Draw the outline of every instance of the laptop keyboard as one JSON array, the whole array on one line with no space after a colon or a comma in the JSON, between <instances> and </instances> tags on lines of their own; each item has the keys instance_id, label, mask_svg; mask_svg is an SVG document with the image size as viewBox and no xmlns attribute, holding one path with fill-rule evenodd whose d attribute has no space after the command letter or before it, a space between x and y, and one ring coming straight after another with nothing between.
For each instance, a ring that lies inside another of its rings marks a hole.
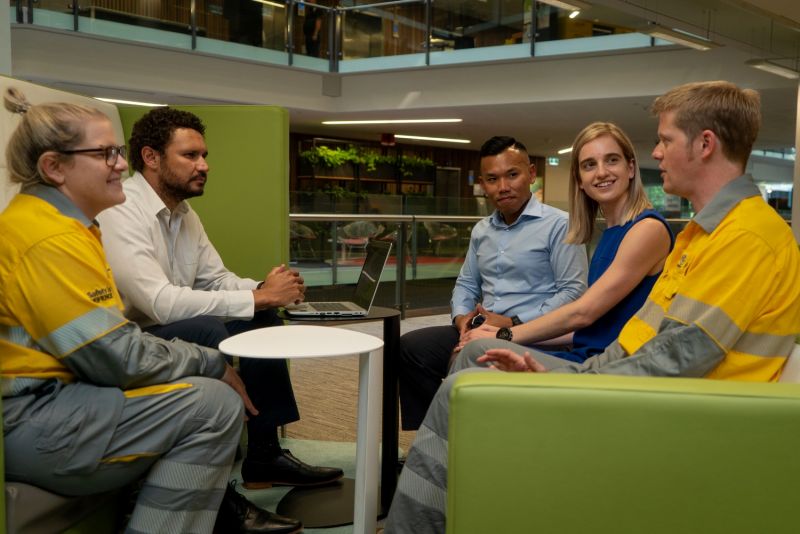
<instances>
[{"instance_id":1,"label":"laptop keyboard","mask_svg":"<svg viewBox=\"0 0 800 534\"><path fill-rule=\"evenodd\" d=\"M337 302L314 302L313 306L316 310L323 311L350 311L349 307Z\"/></svg>"}]
</instances>

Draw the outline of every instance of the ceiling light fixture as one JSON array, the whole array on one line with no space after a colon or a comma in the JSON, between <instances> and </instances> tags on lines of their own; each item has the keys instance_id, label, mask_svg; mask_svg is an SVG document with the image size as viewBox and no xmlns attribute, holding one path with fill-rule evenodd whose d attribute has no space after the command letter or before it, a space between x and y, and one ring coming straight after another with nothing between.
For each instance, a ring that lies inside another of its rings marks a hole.
<instances>
[{"instance_id":1,"label":"ceiling light fixture","mask_svg":"<svg viewBox=\"0 0 800 534\"><path fill-rule=\"evenodd\" d=\"M446 142L453 143L460 143L467 144L471 142L470 140L466 139L444 138L422 136L408 135L395 134L394 138L401 139L421 140L428 141Z\"/></svg>"},{"instance_id":2,"label":"ceiling light fixture","mask_svg":"<svg viewBox=\"0 0 800 534\"><path fill-rule=\"evenodd\" d=\"M719 46L718 44L699 36L678 30L665 27L655 23L650 23L642 32L648 34L652 37L660 39L701 51L706 51Z\"/></svg>"},{"instance_id":3,"label":"ceiling light fixture","mask_svg":"<svg viewBox=\"0 0 800 534\"><path fill-rule=\"evenodd\" d=\"M140 106L151 107L166 107L168 104L153 103L134 101L118 99L109 98L101 97L94 97L95 99L106 102L119 104Z\"/></svg>"},{"instance_id":4,"label":"ceiling light fixture","mask_svg":"<svg viewBox=\"0 0 800 534\"><path fill-rule=\"evenodd\" d=\"M752 59L745 62L745 64L757 69L771 73L789 79L796 79L800 78L800 73L796 70L774 63L765 59Z\"/></svg>"},{"instance_id":5,"label":"ceiling light fixture","mask_svg":"<svg viewBox=\"0 0 800 534\"><path fill-rule=\"evenodd\" d=\"M386 120L352 120L330 121L323 121L322 124L327 125L347 125L370 124L409 124L432 123L451 123L462 122L462 119L458 118L453 118L449 119L408 119Z\"/></svg>"},{"instance_id":6,"label":"ceiling light fixture","mask_svg":"<svg viewBox=\"0 0 800 534\"><path fill-rule=\"evenodd\" d=\"M558 154L565 154L570 152L574 149L571 147L566 147L568 148L564 148L557 151Z\"/></svg>"},{"instance_id":7,"label":"ceiling light fixture","mask_svg":"<svg viewBox=\"0 0 800 534\"><path fill-rule=\"evenodd\" d=\"M586 10L590 8L592 5L582 1L576 0L561 1L559 0L540 0L540 2L545 4L572 12L577 11Z\"/></svg>"},{"instance_id":8,"label":"ceiling light fixture","mask_svg":"<svg viewBox=\"0 0 800 534\"><path fill-rule=\"evenodd\" d=\"M253 0L253 1L271 6L279 8L285 8L285 4L280 3L267 0Z\"/></svg>"}]
</instances>

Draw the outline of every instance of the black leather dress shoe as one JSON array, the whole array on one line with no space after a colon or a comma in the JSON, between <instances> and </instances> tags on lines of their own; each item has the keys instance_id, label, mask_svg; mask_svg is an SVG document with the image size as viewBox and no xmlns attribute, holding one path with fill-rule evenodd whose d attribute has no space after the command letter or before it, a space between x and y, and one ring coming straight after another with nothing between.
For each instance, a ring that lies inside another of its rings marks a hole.
<instances>
[{"instance_id":1,"label":"black leather dress shoe","mask_svg":"<svg viewBox=\"0 0 800 534\"><path fill-rule=\"evenodd\" d=\"M274 485L295 486L315 486L327 484L334 482L343 476L343 471L338 468L310 466L294 457L288 449L283 449L281 454L268 458L253 458L249 455L245 458L241 469L244 487L251 489L257 489L268 488Z\"/></svg>"},{"instance_id":2,"label":"black leather dress shoe","mask_svg":"<svg viewBox=\"0 0 800 534\"><path fill-rule=\"evenodd\" d=\"M253 504L240 494L235 491L234 485L230 484L227 488L217 516L214 532L218 534L293 534L301 532L303 528L302 523L298 520L278 515L262 509Z\"/></svg>"}]
</instances>

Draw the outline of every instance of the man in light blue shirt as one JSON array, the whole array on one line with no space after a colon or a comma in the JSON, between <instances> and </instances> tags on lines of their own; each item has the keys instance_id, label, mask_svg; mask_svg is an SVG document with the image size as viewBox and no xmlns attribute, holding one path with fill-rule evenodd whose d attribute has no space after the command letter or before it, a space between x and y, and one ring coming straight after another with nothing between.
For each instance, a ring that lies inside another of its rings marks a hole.
<instances>
[{"instance_id":1,"label":"man in light blue shirt","mask_svg":"<svg viewBox=\"0 0 800 534\"><path fill-rule=\"evenodd\" d=\"M448 372L452 353L460 338L479 314L489 324L499 327L508 327L528 321L576 299L587 289L587 257L584 245L568 245L564 243L568 227L568 216L565 212L540 203L530 192L536 171L523 144L510 137L492 137L481 148L481 185L496 211L477 223L472 232L468 251L454 288L451 303L453 326L431 327L410 332L401 338L400 389L403 430L414 430L418 428L437 389Z\"/></svg>"}]
</instances>

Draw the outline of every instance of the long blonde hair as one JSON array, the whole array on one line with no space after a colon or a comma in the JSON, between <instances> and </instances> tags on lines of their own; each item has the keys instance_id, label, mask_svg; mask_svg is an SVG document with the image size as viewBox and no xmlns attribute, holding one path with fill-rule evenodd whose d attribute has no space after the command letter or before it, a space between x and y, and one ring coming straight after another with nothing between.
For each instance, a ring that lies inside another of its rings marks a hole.
<instances>
[{"instance_id":1,"label":"long blonde hair","mask_svg":"<svg viewBox=\"0 0 800 534\"><path fill-rule=\"evenodd\" d=\"M632 163L634 168L634 178L630 181L623 219L624 223L634 218L646 209L653 207L644 191L635 150L632 143L626 134L615 124L608 122L593 122L579 132L572 146L572 157L570 169L570 184L569 227L566 242L572 244L585 244L591 241L594 230L594 222L599 210L599 204L587 195L583 189L579 187L581 182L580 171L580 152L586 144L600 137L607 135L613 138L622 150L623 156L628 164Z\"/></svg>"},{"instance_id":2,"label":"long blonde hair","mask_svg":"<svg viewBox=\"0 0 800 534\"><path fill-rule=\"evenodd\" d=\"M4 95L4 106L9 112L22 114L22 119L10 138L6 150L6 159L10 180L24 186L39 183L49 183L40 166L40 158L46 152L72 149L84 138L86 121L102 118L108 120L107 116L97 109L86 106L66 103L54 103L31 105L21 92L13 88L8 88ZM64 155L65 159L72 156Z\"/></svg>"}]
</instances>

